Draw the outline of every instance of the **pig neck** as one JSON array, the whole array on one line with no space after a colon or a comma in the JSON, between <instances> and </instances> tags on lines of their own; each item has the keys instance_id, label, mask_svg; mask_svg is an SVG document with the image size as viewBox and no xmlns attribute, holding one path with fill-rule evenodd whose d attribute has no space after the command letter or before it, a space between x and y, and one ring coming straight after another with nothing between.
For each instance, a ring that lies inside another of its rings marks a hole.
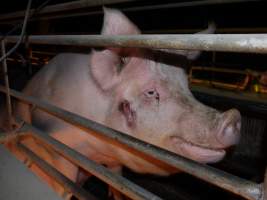
<instances>
[{"instance_id":1,"label":"pig neck","mask_svg":"<svg viewBox=\"0 0 267 200\"><path fill-rule=\"evenodd\" d=\"M89 78L86 80L88 80L86 84L87 87L83 89L83 94L81 94L82 102L78 99L84 106L79 106L79 111L73 111L80 115L85 117L98 123L104 124L107 112L111 102L111 99L110 94L105 94L99 87L95 82L91 75L90 70L88 74L87 72L87 76L89 73Z\"/></svg>"},{"instance_id":2,"label":"pig neck","mask_svg":"<svg viewBox=\"0 0 267 200\"><path fill-rule=\"evenodd\" d=\"M99 123L103 123L107 112L110 100L110 97L104 93L96 83L91 74L89 63L90 56L83 54L74 54L60 54L56 57L46 66L32 79L24 90L25 94L36 97L49 102L54 105Z\"/></svg>"}]
</instances>

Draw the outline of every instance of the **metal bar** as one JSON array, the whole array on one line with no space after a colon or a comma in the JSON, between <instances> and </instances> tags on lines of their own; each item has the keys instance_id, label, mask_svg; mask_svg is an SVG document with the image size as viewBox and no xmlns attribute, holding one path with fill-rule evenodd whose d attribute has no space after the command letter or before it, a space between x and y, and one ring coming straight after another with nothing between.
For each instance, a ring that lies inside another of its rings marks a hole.
<instances>
[{"instance_id":1,"label":"metal bar","mask_svg":"<svg viewBox=\"0 0 267 200\"><path fill-rule=\"evenodd\" d=\"M107 46L118 47L132 47L147 48L170 49L198 50L211 51L241 52L262 53L267 53L267 34L183 34L179 35L119 35L115 36L105 35L43 35L29 36L29 42L35 44L45 44L68 45L88 46L95 47L103 47ZM18 36L10 36L6 38L6 42L14 42L18 40Z\"/></svg>"},{"instance_id":2,"label":"metal bar","mask_svg":"<svg viewBox=\"0 0 267 200\"><path fill-rule=\"evenodd\" d=\"M232 69L224 68L211 67L199 66L194 66L190 68L192 69L190 70L195 71L193 70L199 71L206 70L204 71L215 72L230 73L236 74L240 74L244 75L248 74L248 72L243 70Z\"/></svg>"},{"instance_id":3,"label":"metal bar","mask_svg":"<svg viewBox=\"0 0 267 200\"><path fill-rule=\"evenodd\" d=\"M7 92L6 93L6 106L7 111L8 123L7 122L8 129L11 129L12 111L11 101L10 92L9 87L10 89L9 82L7 66L6 59L5 57L2 62L3 71L5 83L5 87ZM5 47L5 42L3 39L1 42L1 53L2 57L5 56L6 52Z\"/></svg>"},{"instance_id":4,"label":"metal bar","mask_svg":"<svg viewBox=\"0 0 267 200\"><path fill-rule=\"evenodd\" d=\"M82 0L78 1L71 2L65 3L48 6L38 13L38 19L50 19L61 18L72 17L85 16L99 14L103 13L103 11L94 11L88 12L84 11L80 11L76 13L66 13L74 10L97 6L109 5L117 3L124 3L133 2L137 0L99 0L95 1ZM168 3L155 5L133 6L119 9L125 12L133 11L154 10L161 9L178 8L187 7L200 6L204 6L220 4L242 3L249 2L258 2L261 0L202 0L198 1L186 2ZM17 12L0 15L0 21L4 23L11 22L7 20L13 20L17 18L21 18L23 16L21 11ZM52 14L59 12L58 14ZM46 16L42 15L46 14Z\"/></svg>"},{"instance_id":5,"label":"metal bar","mask_svg":"<svg viewBox=\"0 0 267 200\"><path fill-rule=\"evenodd\" d=\"M94 130L94 136L102 138L103 136L110 139L114 142L119 144L123 144L133 149L151 156L154 158L164 162L187 173L199 178L203 180L219 187L227 190L251 200L258 200L261 195L261 185L245 180L222 171L216 169L206 165L203 165L163 149L147 143L130 136L123 133L104 126L85 118L59 108L49 104L42 101L13 90L11 90L11 95L19 99L29 103L35 105L41 109L62 119L74 125L90 130ZM4 87L0 86L0 91L5 92Z\"/></svg>"},{"instance_id":6,"label":"metal bar","mask_svg":"<svg viewBox=\"0 0 267 200\"><path fill-rule=\"evenodd\" d=\"M43 132L27 123L24 123L24 128L31 132L32 136L46 144L49 147L53 149L64 157L71 161L90 173L94 175L111 186L127 196L133 199L142 200L160 200L160 198L153 194L147 191L141 187L133 183L119 175L112 172L103 166L89 159L85 156L74 150L62 143L56 140L47 134L48 133Z\"/></svg>"},{"instance_id":7,"label":"metal bar","mask_svg":"<svg viewBox=\"0 0 267 200\"><path fill-rule=\"evenodd\" d=\"M57 170L51 166L46 162L40 158L34 153L29 149L27 147L20 143L18 143L18 145L19 149L23 151L31 160L47 174L54 179L60 184L64 187L64 189L71 193L80 200L96 200L98 199L83 189L79 187L73 182L72 181Z\"/></svg>"},{"instance_id":8,"label":"metal bar","mask_svg":"<svg viewBox=\"0 0 267 200\"><path fill-rule=\"evenodd\" d=\"M254 107L259 106L259 108L264 109L265 107L265 111L266 113L267 105L267 99L266 95L260 95L256 93L244 92L243 91L241 96L240 94L242 93L238 93L235 91L224 91L214 88L207 87L196 85L192 85L191 88L192 92L195 93L200 93L208 95L224 97L225 98L229 98L233 100L231 101L246 101L250 103L250 104L254 104L256 106Z\"/></svg>"}]
</instances>

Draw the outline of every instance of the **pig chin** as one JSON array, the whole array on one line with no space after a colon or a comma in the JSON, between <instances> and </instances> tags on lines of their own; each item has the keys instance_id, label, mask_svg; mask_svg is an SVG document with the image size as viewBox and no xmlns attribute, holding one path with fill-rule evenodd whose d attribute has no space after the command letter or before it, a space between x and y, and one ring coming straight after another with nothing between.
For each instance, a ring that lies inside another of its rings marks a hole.
<instances>
[{"instance_id":1,"label":"pig chin","mask_svg":"<svg viewBox=\"0 0 267 200\"><path fill-rule=\"evenodd\" d=\"M173 148L174 152L180 155L191 159L201 163L214 163L219 161L222 160L226 153L224 149L215 149L206 147L188 142L181 138L180 137L172 136L171 138L173 142Z\"/></svg>"}]
</instances>

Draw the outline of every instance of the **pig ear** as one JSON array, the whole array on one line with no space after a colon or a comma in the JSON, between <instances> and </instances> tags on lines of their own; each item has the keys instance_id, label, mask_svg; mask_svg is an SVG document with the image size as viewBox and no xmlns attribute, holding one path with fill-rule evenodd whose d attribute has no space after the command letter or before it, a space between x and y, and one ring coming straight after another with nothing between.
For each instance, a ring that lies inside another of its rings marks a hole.
<instances>
[{"instance_id":1,"label":"pig ear","mask_svg":"<svg viewBox=\"0 0 267 200\"><path fill-rule=\"evenodd\" d=\"M190 60L194 60L196 59L200 56L201 52L202 51L198 51L182 50L163 50L163 51L172 53L182 55L188 57L186 58ZM216 26L214 22L210 22L208 28L202 31L195 33L198 34L211 34L215 32L216 28Z\"/></svg>"},{"instance_id":2,"label":"pig ear","mask_svg":"<svg viewBox=\"0 0 267 200\"><path fill-rule=\"evenodd\" d=\"M136 34L140 34L140 30L121 12L119 10L107 8L104 8L104 20L102 29L101 34L106 35L123 35Z\"/></svg>"},{"instance_id":3,"label":"pig ear","mask_svg":"<svg viewBox=\"0 0 267 200\"><path fill-rule=\"evenodd\" d=\"M120 60L118 55L113 52L109 50L97 51L93 50L91 56L90 65L91 63L91 72L93 77L97 83L103 91L106 91L110 89L116 85L120 80L118 72L118 65L120 64Z\"/></svg>"}]
</instances>

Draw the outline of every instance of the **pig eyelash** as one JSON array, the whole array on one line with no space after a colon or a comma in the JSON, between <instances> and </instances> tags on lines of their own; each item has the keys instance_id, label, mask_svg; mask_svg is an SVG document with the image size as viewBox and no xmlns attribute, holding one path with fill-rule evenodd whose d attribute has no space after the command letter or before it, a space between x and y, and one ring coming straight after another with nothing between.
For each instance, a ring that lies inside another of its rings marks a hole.
<instances>
[{"instance_id":1,"label":"pig eyelash","mask_svg":"<svg viewBox=\"0 0 267 200\"><path fill-rule=\"evenodd\" d=\"M145 91L145 93L144 93L147 98L155 98L158 102L160 99L160 97L158 92L154 89L150 89L150 90Z\"/></svg>"}]
</instances>

